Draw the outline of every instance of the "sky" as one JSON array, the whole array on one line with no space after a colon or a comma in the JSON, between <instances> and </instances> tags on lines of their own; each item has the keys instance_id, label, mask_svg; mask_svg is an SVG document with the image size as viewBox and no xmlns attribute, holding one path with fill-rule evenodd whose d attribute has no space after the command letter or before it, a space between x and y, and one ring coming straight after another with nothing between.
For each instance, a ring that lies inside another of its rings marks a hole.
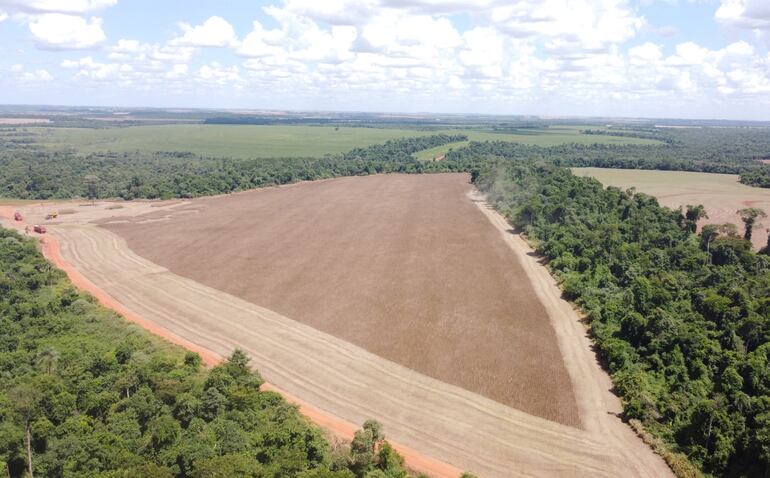
<instances>
[{"instance_id":1,"label":"sky","mask_svg":"<svg viewBox=\"0 0 770 478\"><path fill-rule=\"evenodd\" d=\"M0 0L0 103L70 105L458 113L770 120L770 0L274 0L270 1L226 0Z\"/></svg>"}]
</instances>

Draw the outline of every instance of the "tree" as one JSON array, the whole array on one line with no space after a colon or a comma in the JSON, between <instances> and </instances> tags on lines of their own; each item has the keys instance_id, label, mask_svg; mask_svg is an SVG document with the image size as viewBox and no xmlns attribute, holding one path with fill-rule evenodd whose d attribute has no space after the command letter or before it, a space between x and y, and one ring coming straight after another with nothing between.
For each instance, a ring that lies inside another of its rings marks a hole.
<instances>
[{"instance_id":1,"label":"tree","mask_svg":"<svg viewBox=\"0 0 770 478\"><path fill-rule=\"evenodd\" d=\"M60 353L51 347L46 347L38 353L37 356L37 364L45 369L46 373L50 375L57 365L60 357Z\"/></svg>"},{"instance_id":2,"label":"tree","mask_svg":"<svg viewBox=\"0 0 770 478\"><path fill-rule=\"evenodd\" d=\"M765 211L759 208L745 208L737 211L745 225L744 238L745 239L750 241L752 236L753 228L757 220L758 219L767 217Z\"/></svg>"},{"instance_id":3,"label":"tree","mask_svg":"<svg viewBox=\"0 0 770 478\"><path fill-rule=\"evenodd\" d=\"M699 220L709 217L703 205L699 205L695 206L691 205L687 205L687 209L685 215L687 221L685 226L690 232L695 233L697 229L697 224Z\"/></svg>"},{"instance_id":4,"label":"tree","mask_svg":"<svg viewBox=\"0 0 770 478\"><path fill-rule=\"evenodd\" d=\"M34 478L31 427L32 422L38 410L40 398L40 392L37 388L30 384L25 383L17 386L10 391L9 396L12 402L18 417L24 430L28 472L31 478Z\"/></svg>"},{"instance_id":5,"label":"tree","mask_svg":"<svg viewBox=\"0 0 770 478\"><path fill-rule=\"evenodd\" d=\"M99 181L99 177L94 174L89 174L84 177L85 181L87 190L88 199L94 200L98 197Z\"/></svg>"},{"instance_id":6,"label":"tree","mask_svg":"<svg viewBox=\"0 0 770 478\"><path fill-rule=\"evenodd\" d=\"M388 442L384 442L380 447L376 459L376 467L381 470L390 478L406 478L407 473L404 467L404 460L402 456L396 452Z\"/></svg>"}]
</instances>

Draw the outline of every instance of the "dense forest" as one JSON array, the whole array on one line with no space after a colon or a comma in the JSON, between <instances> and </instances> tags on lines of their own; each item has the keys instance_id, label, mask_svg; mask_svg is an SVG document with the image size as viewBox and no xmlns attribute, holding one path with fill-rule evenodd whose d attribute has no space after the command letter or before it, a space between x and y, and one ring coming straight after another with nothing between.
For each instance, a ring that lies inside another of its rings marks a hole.
<instances>
[{"instance_id":1,"label":"dense forest","mask_svg":"<svg viewBox=\"0 0 770 478\"><path fill-rule=\"evenodd\" d=\"M474 143L467 147L455 149L447 155L447 159L465 162L475 160L481 155L536 161L547 161L564 167L591 167L687 171L732 174L739 174L741 182L752 186L770 187L770 165L760 162L770 158L770 131L766 128L689 128L664 131L660 129L636 127L615 130L597 129L582 130L582 134L597 134L656 139L665 143L661 145L582 144L570 144L548 147L541 147L508 142L496 142Z\"/></svg>"},{"instance_id":2,"label":"dense forest","mask_svg":"<svg viewBox=\"0 0 770 478\"><path fill-rule=\"evenodd\" d=\"M385 440L379 423L367 421L349 445L330 446L321 433L276 393L261 391L262 378L249 367L249 357L236 350L226 362L210 370L202 369L200 357L164 342L94 303L90 296L77 292L64 275L41 256L34 241L0 227L0 437L0 473L10 478L39 476L52 477L203 477L406 478L402 459Z\"/></svg>"},{"instance_id":3,"label":"dense forest","mask_svg":"<svg viewBox=\"0 0 770 478\"><path fill-rule=\"evenodd\" d=\"M27 199L58 199L78 197L102 198L147 199L180 197L185 198L226 193L260 187L292 183L297 181L388 172L418 173L435 167L412 158L414 152L453 142L466 140L465 136L440 134L428 136L395 140L365 148L358 148L341 155L329 155L319 158L274 158L242 159L206 157L190 153L168 152L144 153L124 153L104 152L80 155L72 151L51 151L32 148L0 149L0 196Z\"/></svg>"},{"instance_id":4,"label":"dense forest","mask_svg":"<svg viewBox=\"0 0 770 478\"><path fill-rule=\"evenodd\" d=\"M526 234L561 283L565 296L580 306L587 316L599 353L611 373L617 391L623 399L626 418L640 420L648 430L709 473L720 476L770 476L770 254L752 252L749 242L730 225L705 227L699 236L692 231L702 209L692 206L684 213L660 207L654 197L610 187L605 190L597 180L573 176L568 170L550 164L498 157L473 170L473 179L499 211ZM674 469L686 469L688 462L672 454L666 457Z\"/></svg>"}]
</instances>

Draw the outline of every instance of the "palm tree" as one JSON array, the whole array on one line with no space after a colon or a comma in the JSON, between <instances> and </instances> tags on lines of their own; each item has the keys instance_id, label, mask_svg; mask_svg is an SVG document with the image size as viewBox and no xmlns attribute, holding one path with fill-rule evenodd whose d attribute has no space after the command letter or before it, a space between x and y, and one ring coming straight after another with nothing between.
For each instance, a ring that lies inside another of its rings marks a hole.
<instances>
[{"instance_id":1,"label":"palm tree","mask_svg":"<svg viewBox=\"0 0 770 478\"><path fill-rule=\"evenodd\" d=\"M60 357L60 353L51 347L47 347L37 353L37 364L45 369L47 374L51 374L53 370L55 370L58 363Z\"/></svg>"},{"instance_id":2,"label":"palm tree","mask_svg":"<svg viewBox=\"0 0 770 478\"><path fill-rule=\"evenodd\" d=\"M765 211L759 208L745 208L737 211L745 225L744 239L745 239L750 241L752 236L753 228L757 220L763 218L768 217Z\"/></svg>"}]
</instances>

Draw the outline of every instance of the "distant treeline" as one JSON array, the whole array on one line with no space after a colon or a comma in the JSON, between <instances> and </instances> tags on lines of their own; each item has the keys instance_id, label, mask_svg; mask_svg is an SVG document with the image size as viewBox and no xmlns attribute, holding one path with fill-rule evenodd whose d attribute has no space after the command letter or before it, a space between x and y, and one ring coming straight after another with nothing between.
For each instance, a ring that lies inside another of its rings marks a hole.
<instances>
[{"instance_id":1,"label":"distant treeline","mask_svg":"<svg viewBox=\"0 0 770 478\"><path fill-rule=\"evenodd\" d=\"M692 232L703 208L692 207L683 213L660 207L654 197L613 188L604 189L597 180L573 176L569 170L544 162L534 163L525 156L488 155L494 145L478 146L479 160L473 174L474 183L488 194L491 203L532 240L560 282L566 296L579 305L588 317L595 342L623 401L625 418L642 420L647 429L673 449L664 457L680 476L696 476L688 460L714 476L770 476L770 248L755 254L748 239L738 236L736 226L707 226L699 236Z\"/></svg>"},{"instance_id":2,"label":"distant treeline","mask_svg":"<svg viewBox=\"0 0 770 478\"><path fill-rule=\"evenodd\" d=\"M644 139L650 139L665 142L673 145L676 141L669 135L663 134L660 130L650 129L641 130L627 129L586 129L581 131L582 134L610 136L635 138Z\"/></svg>"},{"instance_id":3,"label":"distant treeline","mask_svg":"<svg viewBox=\"0 0 770 478\"><path fill-rule=\"evenodd\" d=\"M210 370L202 370L200 357L155 337L96 304L92 297L76 291L63 272L53 267L38 251L36 242L0 227L0 426L0 475L15 478L26 476L120 478L125 477L188 478L241 477L351 478L408 478L402 459L386 441L379 423L368 421L349 445L332 447L318 430L277 394L260 390L263 380L249 368L249 357L236 350L225 363Z\"/></svg>"},{"instance_id":4,"label":"distant treeline","mask_svg":"<svg viewBox=\"0 0 770 478\"><path fill-rule=\"evenodd\" d=\"M437 169L448 170L465 169L462 161L450 165L430 164L412 158L414 152L452 142L465 140L465 135L439 135L394 140L364 148L357 148L346 154L328 155L321 158L268 158L242 159L205 157L189 153L170 152L96 153L81 155L71 151L24 150L0 150L0 196L27 199L55 199L81 197L137 199L184 198L218 194L307 180L391 172L416 173Z\"/></svg>"},{"instance_id":5,"label":"distant treeline","mask_svg":"<svg viewBox=\"0 0 770 478\"><path fill-rule=\"evenodd\" d=\"M543 161L566 167L591 167L686 171L733 174L741 174L741 182L754 186L767 187L770 182L770 166L762 164L758 161L770 157L770 128L697 128L662 133L654 138L667 143L661 145L585 144L567 144L548 147L542 147L502 141L478 143L473 143L467 147L455 149L446 155L446 160L474 161L481 156L493 156L534 161ZM625 130L611 133L620 136L653 137L646 129L639 133ZM589 130L589 134L608 134L603 130Z\"/></svg>"}]
</instances>

